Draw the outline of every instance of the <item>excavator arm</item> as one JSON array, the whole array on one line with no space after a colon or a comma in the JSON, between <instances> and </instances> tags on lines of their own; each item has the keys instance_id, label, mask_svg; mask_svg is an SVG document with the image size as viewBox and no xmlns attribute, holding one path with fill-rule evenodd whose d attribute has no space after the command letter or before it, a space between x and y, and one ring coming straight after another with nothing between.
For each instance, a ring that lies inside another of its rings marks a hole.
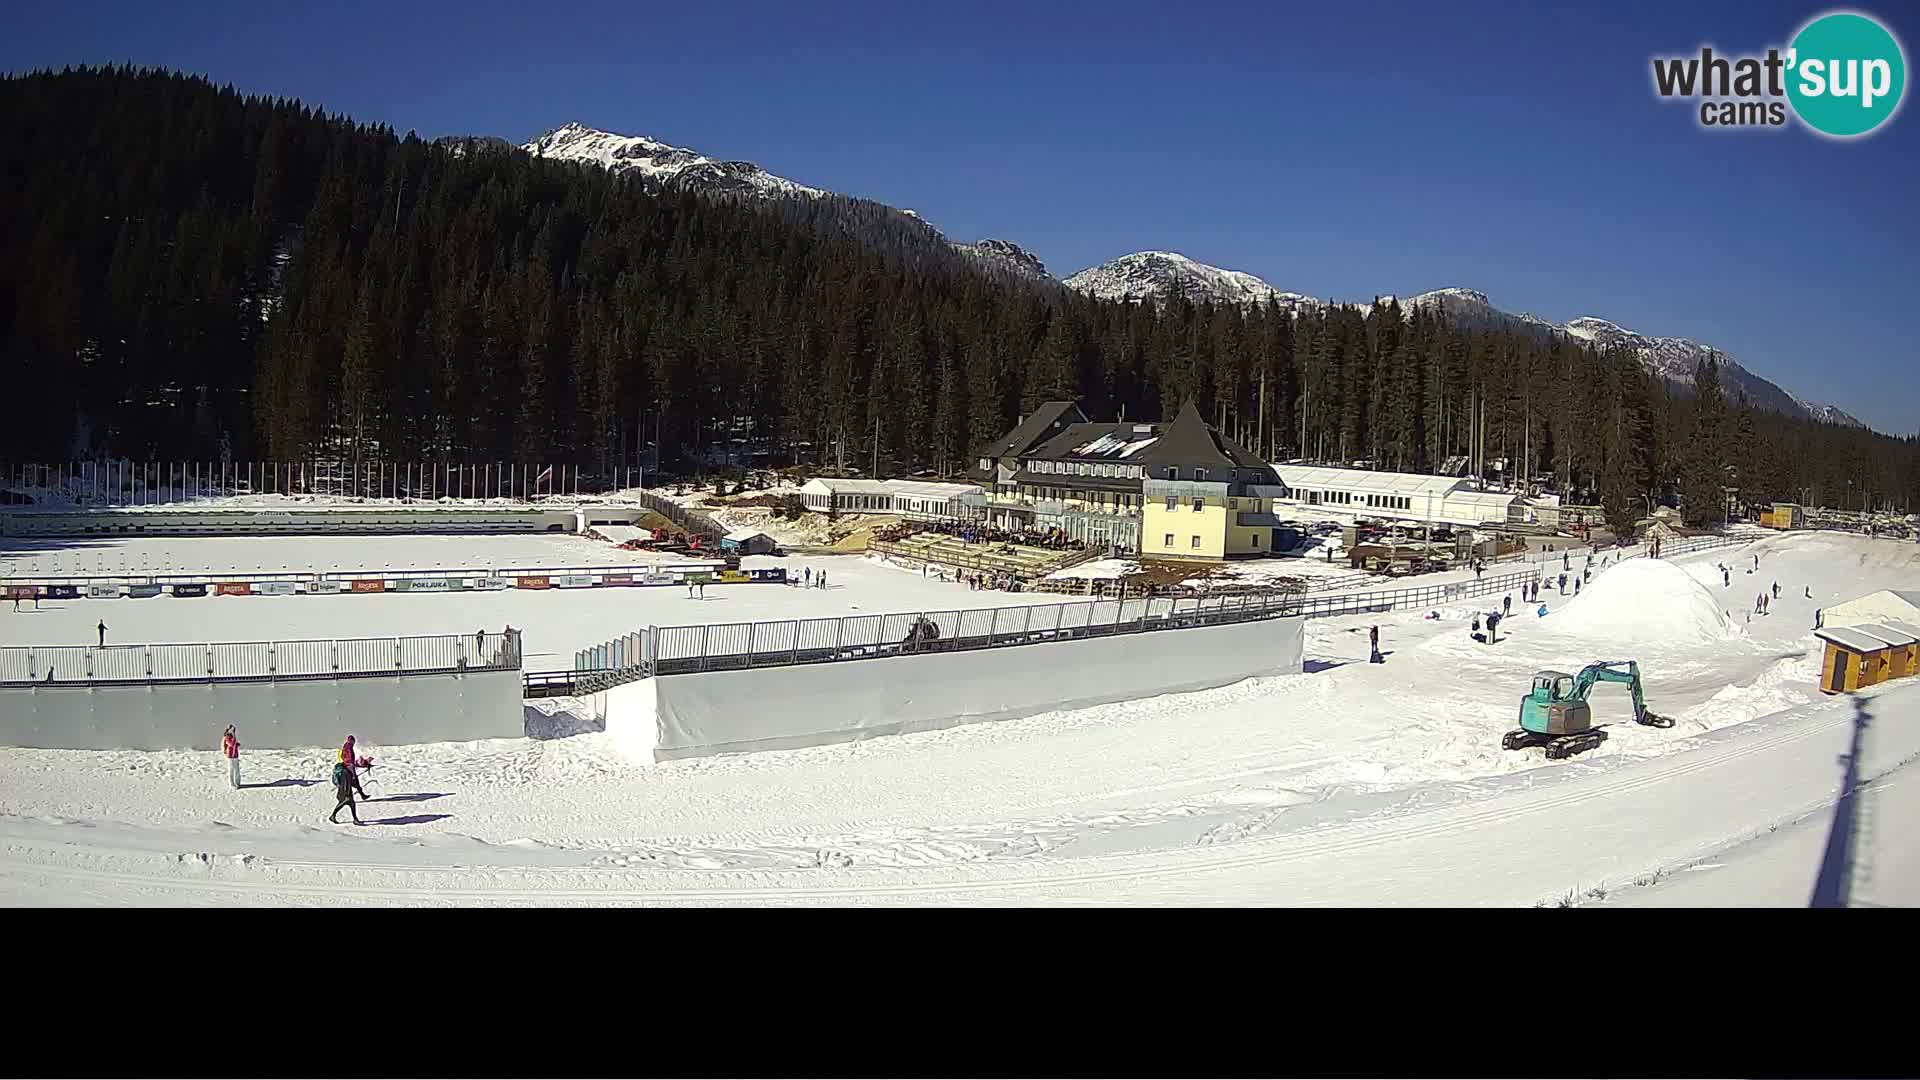
<instances>
[{"instance_id":1,"label":"excavator arm","mask_svg":"<svg viewBox=\"0 0 1920 1080\"><path fill-rule=\"evenodd\" d=\"M1634 722L1645 726L1668 728L1673 726L1673 720L1653 713L1646 707L1641 676L1636 661L1599 661L1586 666L1577 675L1569 697L1573 700L1585 701L1594 685L1601 682L1627 684L1632 698Z\"/></svg>"}]
</instances>

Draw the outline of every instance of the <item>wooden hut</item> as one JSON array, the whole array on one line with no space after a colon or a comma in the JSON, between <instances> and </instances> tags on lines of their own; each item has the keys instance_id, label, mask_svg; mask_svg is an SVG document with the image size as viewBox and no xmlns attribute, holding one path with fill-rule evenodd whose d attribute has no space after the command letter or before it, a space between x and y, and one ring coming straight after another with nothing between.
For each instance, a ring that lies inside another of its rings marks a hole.
<instances>
[{"instance_id":1,"label":"wooden hut","mask_svg":"<svg viewBox=\"0 0 1920 1080\"><path fill-rule=\"evenodd\" d=\"M1889 645L1852 627L1827 627L1813 632L1826 646L1821 672L1820 689L1826 693L1849 692L1873 685L1877 680L1874 676L1888 664Z\"/></svg>"}]
</instances>

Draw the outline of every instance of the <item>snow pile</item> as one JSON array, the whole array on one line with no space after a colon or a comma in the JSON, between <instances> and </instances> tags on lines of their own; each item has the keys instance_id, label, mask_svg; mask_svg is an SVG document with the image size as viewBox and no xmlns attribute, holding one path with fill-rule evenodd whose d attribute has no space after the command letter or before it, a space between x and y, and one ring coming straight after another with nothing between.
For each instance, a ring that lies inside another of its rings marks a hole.
<instances>
[{"instance_id":1,"label":"snow pile","mask_svg":"<svg viewBox=\"0 0 1920 1080\"><path fill-rule=\"evenodd\" d=\"M1728 617L1720 598L1683 570L1667 561L1654 559L1630 559L1601 573L1575 597L1565 603L1552 618L1554 629L1592 640L1639 644L1710 643L1740 636L1740 628Z\"/></svg>"},{"instance_id":2,"label":"snow pile","mask_svg":"<svg viewBox=\"0 0 1920 1080\"><path fill-rule=\"evenodd\" d=\"M1137 560L1108 558L1096 560L1055 571L1047 576L1047 580L1115 580L1140 572L1141 566Z\"/></svg>"}]
</instances>

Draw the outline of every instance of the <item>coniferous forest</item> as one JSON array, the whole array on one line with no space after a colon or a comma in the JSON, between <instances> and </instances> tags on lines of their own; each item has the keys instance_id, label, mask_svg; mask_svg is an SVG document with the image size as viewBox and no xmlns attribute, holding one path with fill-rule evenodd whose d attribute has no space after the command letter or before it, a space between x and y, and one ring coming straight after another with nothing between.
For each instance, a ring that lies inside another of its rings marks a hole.
<instances>
[{"instance_id":1,"label":"coniferous forest","mask_svg":"<svg viewBox=\"0 0 1920 1080\"><path fill-rule=\"evenodd\" d=\"M1279 308L1101 302L980 269L882 206L847 198L742 201L661 188L474 140L422 141L283 99L249 97L186 75L112 67L6 77L0 84L0 381L10 406L0 459L168 458L566 461L593 471L633 461L657 444L664 468L691 473L709 446L744 437L784 458L949 474L1041 400L1078 397L1094 412L1149 420L1171 415L1185 399L1270 459L1303 457L1422 472L1469 452L1519 463L1618 520L1676 493L1692 518L1713 518L1723 482L1751 501L1920 503L1917 441L1765 413L1726 399L1704 365L1697 392L1674 393L1625 352L1603 353L1517 328L1462 328L1425 309L1337 307L1295 319Z\"/></svg>"}]
</instances>

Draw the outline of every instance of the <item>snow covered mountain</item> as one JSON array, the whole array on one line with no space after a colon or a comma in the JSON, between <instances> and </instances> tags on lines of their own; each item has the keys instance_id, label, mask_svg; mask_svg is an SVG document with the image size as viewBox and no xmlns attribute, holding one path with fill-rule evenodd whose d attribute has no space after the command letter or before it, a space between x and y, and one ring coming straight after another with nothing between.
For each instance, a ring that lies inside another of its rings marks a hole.
<instances>
[{"instance_id":1,"label":"snow covered mountain","mask_svg":"<svg viewBox=\"0 0 1920 1080\"><path fill-rule=\"evenodd\" d=\"M545 133L522 147L529 153L543 157L598 165L616 173L635 173L661 182L732 193L768 195L820 195L822 191L772 174L752 162L716 160L692 150L667 144L644 136L626 136L590 128L576 121Z\"/></svg>"},{"instance_id":2,"label":"snow covered mountain","mask_svg":"<svg viewBox=\"0 0 1920 1080\"><path fill-rule=\"evenodd\" d=\"M1034 280L1053 281L1052 276L1039 258L1010 241L995 239L985 239L973 244L956 243L952 245L958 250L988 264L998 266Z\"/></svg>"},{"instance_id":3,"label":"snow covered mountain","mask_svg":"<svg viewBox=\"0 0 1920 1080\"><path fill-rule=\"evenodd\" d=\"M718 159L647 137L615 134L574 122L544 133L521 148L530 153L552 159L580 162L705 191L774 198L795 196L817 198L836 194L775 175L751 162ZM1252 274L1209 265L1172 251L1141 251L1072 274L1062 284L1093 297L1110 300L1160 298L1176 287L1191 300L1248 305L1274 301L1294 314L1326 307L1327 302L1301 293L1281 290ZM1690 386L1695 363L1710 350L1689 339L1647 337L1591 315L1558 325L1525 313L1508 312L1494 306L1485 293L1453 286L1401 299L1402 308L1439 307L1455 324L1479 327L1500 325L1534 330L1543 335L1567 335L1600 346L1623 343L1637 350L1649 371L1679 386ZM991 238L968 244L951 240L912 211L884 208L932 231L928 243L943 244L983 266L1018 279L1053 285L1054 279L1040 259L1011 241ZM1726 386L1764 408L1823 421L1863 426L1860 421L1835 407L1801 399L1716 352L1722 362ZM459 149L470 153L498 140L467 140Z\"/></svg>"},{"instance_id":4,"label":"snow covered mountain","mask_svg":"<svg viewBox=\"0 0 1920 1080\"><path fill-rule=\"evenodd\" d=\"M1722 351L1685 338L1646 336L1599 317L1581 316L1564 325L1567 334L1600 347L1622 344L1635 350L1649 371L1673 384L1691 387L1696 364L1711 352L1720 364L1722 383L1730 398L1742 393L1756 406L1785 414L1806 416L1819 421L1864 427L1863 422L1833 406L1802 399L1743 367Z\"/></svg>"},{"instance_id":5,"label":"snow covered mountain","mask_svg":"<svg viewBox=\"0 0 1920 1080\"><path fill-rule=\"evenodd\" d=\"M1210 300L1216 303L1263 304L1272 298L1289 310L1324 306L1321 301L1299 293L1282 291L1253 275L1202 263L1172 251L1145 251L1133 253L1081 271L1063 280L1068 287L1097 298L1111 300L1157 298L1168 295L1175 288L1193 301Z\"/></svg>"},{"instance_id":6,"label":"snow covered mountain","mask_svg":"<svg viewBox=\"0 0 1920 1080\"><path fill-rule=\"evenodd\" d=\"M753 162L717 159L644 136L620 135L573 122L542 134L522 147L528 153L552 159L596 165L616 173L633 173L664 184L684 186L694 190L771 198L786 197L821 198L839 195L770 173ZM952 241L914 211L871 204L874 208L899 216L931 231L933 240L991 269L1034 282L1055 283L1040 259L1009 241L988 238L971 244Z\"/></svg>"}]
</instances>

